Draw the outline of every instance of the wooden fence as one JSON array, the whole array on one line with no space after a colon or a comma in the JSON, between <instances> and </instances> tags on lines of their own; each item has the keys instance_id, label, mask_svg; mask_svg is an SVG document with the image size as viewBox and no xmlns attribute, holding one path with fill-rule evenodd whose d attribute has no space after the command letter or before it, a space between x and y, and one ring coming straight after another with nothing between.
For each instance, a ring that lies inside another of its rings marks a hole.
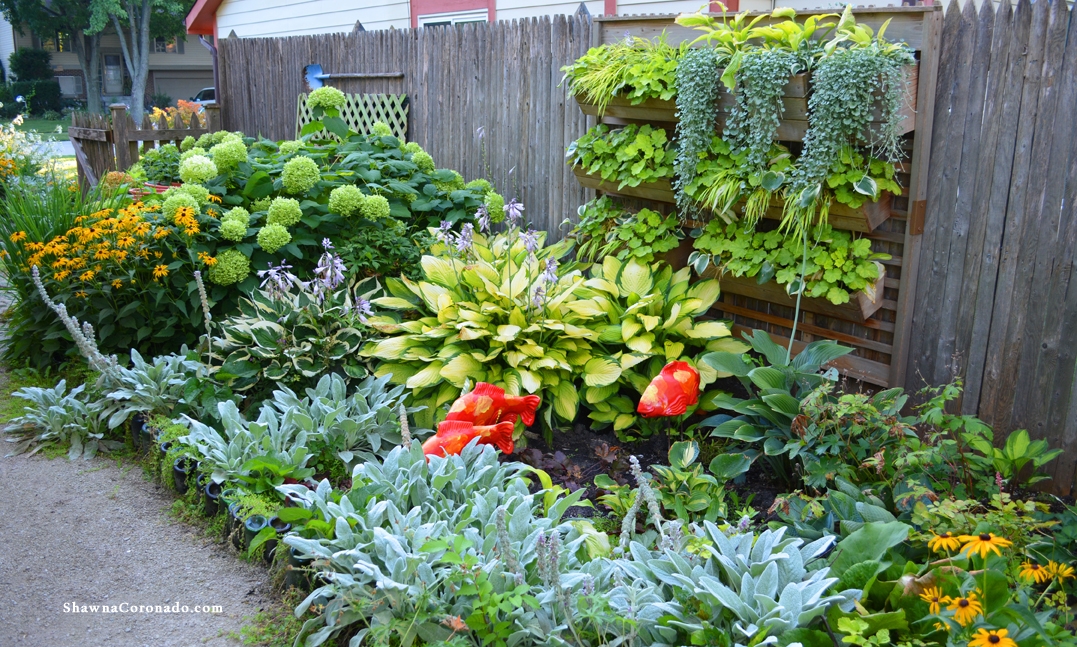
<instances>
[{"instance_id":1,"label":"wooden fence","mask_svg":"<svg viewBox=\"0 0 1077 647\"><path fill-rule=\"evenodd\" d=\"M139 141L153 146L171 142L178 145L186 136L198 137L203 134L220 130L220 108L214 104L205 106L205 127L196 119L192 118L189 124L185 124L177 114L170 124L165 117L155 123L148 115L144 116L141 127L137 126L124 104L110 105L110 115L97 115L85 113L72 113L72 126L67 131L74 150L80 184L84 189L97 184L106 172L126 169L139 160Z\"/></svg>"},{"instance_id":2,"label":"wooden fence","mask_svg":"<svg viewBox=\"0 0 1077 647\"><path fill-rule=\"evenodd\" d=\"M550 231L556 237L564 218L576 219L576 209L588 199L564 160L566 146L586 131L587 121L560 83L560 68L585 53L590 40L590 20L585 16L559 16L510 22L474 23L452 27L377 31L261 39L222 39L219 54L224 128L281 140L294 136L297 96L304 91L303 67L319 63L327 73L403 73L402 78L330 79L329 83L347 93L406 94L409 98L409 138L430 152L438 166L455 169L469 179L487 176L506 197L520 199L533 226Z\"/></svg>"},{"instance_id":3,"label":"wooden fence","mask_svg":"<svg viewBox=\"0 0 1077 647\"><path fill-rule=\"evenodd\" d=\"M978 415L995 428L997 434L1024 427L1033 437L1046 438L1066 453L1051 465L1056 491L1071 492L1077 454L1077 399L1074 395L1074 371L1077 358L1077 285L1073 260L1077 226L1077 141L1074 116L1077 105L1077 11L1069 11L1065 2L1020 0L1015 6L985 2L981 7L950 5L945 14L926 216L912 324L912 342L905 386L912 388L945 382L953 375L963 376L966 386L961 411Z\"/></svg>"}]
</instances>

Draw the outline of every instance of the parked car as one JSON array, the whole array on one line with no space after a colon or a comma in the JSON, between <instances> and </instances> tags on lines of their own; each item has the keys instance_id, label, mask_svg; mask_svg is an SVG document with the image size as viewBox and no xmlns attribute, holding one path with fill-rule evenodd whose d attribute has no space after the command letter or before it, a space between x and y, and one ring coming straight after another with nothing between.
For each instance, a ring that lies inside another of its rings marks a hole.
<instances>
[{"instance_id":1,"label":"parked car","mask_svg":"<svg viewBox=\"0 0 1077 647\"><path fill-rule=\"evenodd\" d=\"M207 87L199 91L195 96L191 98L191 101L200 105L203 106L209 103L215 103L215 87Z\"/></svg>"}]
</instances>

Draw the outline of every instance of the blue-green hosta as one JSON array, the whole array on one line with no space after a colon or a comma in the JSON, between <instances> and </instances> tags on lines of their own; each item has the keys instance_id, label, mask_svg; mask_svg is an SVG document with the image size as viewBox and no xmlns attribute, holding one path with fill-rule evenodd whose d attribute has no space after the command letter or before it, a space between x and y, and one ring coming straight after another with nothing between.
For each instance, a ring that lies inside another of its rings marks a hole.
<instances>
[{"instance_id":1,"label":"blue-green hosta","mask_svg":"<svg viewBox=\"0 0 1077 647\"><path fill-rule=\"evenodd\" d=\"M593 315L582 314L580 289L585 279L578 270L553 270L553 282L544 277L571 248L565 242L543 249L543 233L531 241L515 230L487 238L476 234L467 249L460 252L441 243L422 259L423 280L388 279L386 283L391 296L372 300L378 307L419 313L417 318L406 320L393 316L370 317L369 324L387 337L366 345L361 354L381 361L374 374L391 376L391 381L412 390L412 403L427 407L417 418L421 426L432 427L443 405L456 400L466 382L486 381L502 387L510 394L535 393L542 398L541 414L549 428L575 419L579 402L576 380L594 356L604 354L594 348L599 334L589 325ZM526 247L528 241L536 249L532 254Z\"/></svg>"},{"instance_id":2,"label":"blue-green hosta","mask_svg":"<svg viewBox=\"0 0 1077 647\"><path fill-rule=\"evenodd\" d=\"M627 263L607 255L602 264L592 267L591 276L578 293L582 298L568 304L568 309L591 319L590 327L598 333L598 340L609 354L595 356L583 365L584 397L591 409L590 418L601 425L612 425L618 432L637 423L636 404L652 378L670 361L687 361L700 372L702 390L719 377L729 376L704 363L695 361L699 354L710 351L745 352L749 345L733 339L728 322L701 320L720 295L718 280L691 281L691 268L675 271L666 263L645 264L631 258Z\"/></svg>"},{"instance_id":3,"label":"blue-green hosta","mask_svg":"<svg viewBox=\"0 0 1077 647\"><path fill-rule=\"evenodd\" d=\"M239 313L224 320L221 325L224 337L214 338L214 351L225 358L220 374L234 376L233 390L246 391L267 383L310 383L328 371L342 371L349 377L360 378L366 375L366 369L356 355L366 338L355 301L372 297L380 289L368 279L321 297L306 289L289 289L285 294L262 289L239 301Z\"/></svg>"}]
</instances>

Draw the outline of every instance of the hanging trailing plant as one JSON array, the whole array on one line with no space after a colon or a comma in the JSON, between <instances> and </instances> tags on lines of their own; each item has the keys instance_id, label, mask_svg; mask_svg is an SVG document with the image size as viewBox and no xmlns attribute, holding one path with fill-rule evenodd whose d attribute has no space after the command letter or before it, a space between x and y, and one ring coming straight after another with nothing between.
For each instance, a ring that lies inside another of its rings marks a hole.
<instances>
[{"instance_id":1,"label":"hanging trailing plant","mask_svg":"<svg viewBox=\"0 0 1077 647\"><path fill-rule=\"evenodd\" d=\"M785 203L782 228L796 235L816 220L826 222L830 200L823 184L846 147L869 147L873 156L893 163L902 157L900 123L903 117L900 110L904 94L902 66L914 63L912 52L905 44L889 44L882 38L886 23L875 37L869 27L856 25L850 8L846 8L838 25L835 37L824 46L825 54L815 67L812 79L812 94L809 100L809 127ZM865 168L861 178L853 184L855 190L876 200L880 189ZM877 98L881 98L882 126L873 131L870 127Z\"/></svg>"},{"instance_id":2,"label":"hanging trailing plant","mask_svg":"<svg viewBox=\"0 0 1077 647\"><path fill-rule=\"evenodd\" d=\"M686 218L696 211L696 207L684 190L695 180L696 166L707 150L711 142L717 120L720 72L717 56L713 49L706 47L690 50L684 54L677 69L677 96L678 122L677 127L678 151L674 163L675 178L674 187L678 211L681 218Z\"/></svg>"}]
</instances>

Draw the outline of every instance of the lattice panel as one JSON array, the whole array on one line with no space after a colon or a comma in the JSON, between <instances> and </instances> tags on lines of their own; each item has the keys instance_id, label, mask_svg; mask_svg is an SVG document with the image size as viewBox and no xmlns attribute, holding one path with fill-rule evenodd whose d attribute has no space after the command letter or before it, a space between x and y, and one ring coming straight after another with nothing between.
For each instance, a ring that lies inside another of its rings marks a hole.
<instances>
[{"instance_id":1,"label":"lattice panel","mask_svg":"<svg viewBox=\"0 0 1077 647\"><path fill-rule=\"evenodd\" d=\"M381 121L389 125L394 135L403 140L407 134L408 116L407 94L346 94L346 101L341 110L341 117L351 129L361 133L370 133L375 122ZM307 93L298 96L297 122L295 131L297 140L303 127L315 119L307 104ZM333 137L328 131L323 130L316 134L320 138Z\"/></svg>"}]
</instances>

